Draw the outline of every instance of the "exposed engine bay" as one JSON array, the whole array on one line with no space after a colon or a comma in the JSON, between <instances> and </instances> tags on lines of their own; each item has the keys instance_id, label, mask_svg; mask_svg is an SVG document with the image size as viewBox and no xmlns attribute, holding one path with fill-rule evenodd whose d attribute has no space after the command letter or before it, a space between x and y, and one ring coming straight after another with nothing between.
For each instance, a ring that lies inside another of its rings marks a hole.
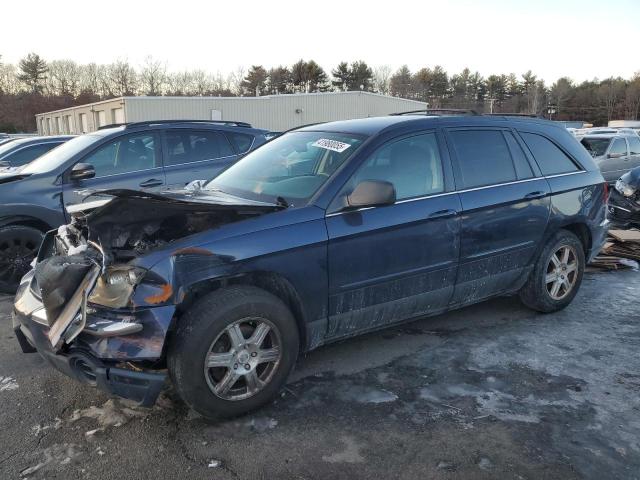
<instances>
[{"instance_id":1,"label":"exposed engine bay","mask_svg":"<svg viewBox=\"0 0 640 480\"><path fill-rule=\"evenodd\" d=\"M128 190L111 190L104 193L114 197L108 203L89 212L79 211L73 214L71 223L60 227L53 239L45 240L35 268L35 285L45 308L47 321L57 332L51 340L54 345L62 340L69 342L73 338L59 330L68 328L57 322L77 325L75 336L83 329L87 303L113 308L126 308L134 290L147 271L128 264L133 259L184 237L273 211L280 210L282 206L217 195L188 194L153 194ZM73 300L77 305L68 305Z\"/></svg>"}]
</instances>

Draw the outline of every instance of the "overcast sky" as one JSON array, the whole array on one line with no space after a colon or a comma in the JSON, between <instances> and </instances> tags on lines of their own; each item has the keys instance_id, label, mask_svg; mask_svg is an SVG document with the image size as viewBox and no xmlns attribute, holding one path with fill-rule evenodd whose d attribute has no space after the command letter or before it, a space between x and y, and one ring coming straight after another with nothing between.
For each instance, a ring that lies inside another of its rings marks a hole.
<instances>
[{"instance_id":1,"label":"overcast sky","mask_svg":"<svg viewBox=\"0 0 640 480\"><path fill-rule=\"evenodd\" d=\"M449 73L456 73L466 66L483 74L533 71L548 82L567 75L577 81L614 76L629 77L640 68L638 41L640 37L640 0L457 0L419 1L395 0L379 1L315 0L226 1L66 0L4 0L0 9L0 53L2 61L14 63L29 52L35 52L47 59L72 59L78 62L109 63L117 59L125 59L138 66L148 54L166 62L170 70L197 69L227 73L241 66L291 64L301 58L315 60L329 72L339 61L363 59L373 66L385 64L395 69L405 63L413 70L426 66L442 65Z\"/></svg>"}]
</instances>

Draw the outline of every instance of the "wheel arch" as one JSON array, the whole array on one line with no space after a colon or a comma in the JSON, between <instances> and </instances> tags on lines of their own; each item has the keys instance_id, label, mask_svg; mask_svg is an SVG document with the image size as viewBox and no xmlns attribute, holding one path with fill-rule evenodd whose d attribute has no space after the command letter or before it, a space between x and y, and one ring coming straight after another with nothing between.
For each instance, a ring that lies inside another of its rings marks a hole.
<instances>
[{"instance_id":1,"label":"wheel arch","mask_svg":"<svg viewBox=\"0 0 640 480\"><path fill-rule=\"evenodd\" d=\"M588 257L590 251L592 247L592 237L591 232L586 223L580 222L576 222L574 223L570 223L562 226L559 228L567 230L576 235L582 244L583 245L585 257Z\"/></svg>"},{"instance_id":2,"label":"wheel arch","mask_svg":"<svg viewBox=\"0 0 640 480\"><path fill-rule=\"evenodd\" d=\"M290 281L278 273L265 271L256 271L240 274L214 278L200 281L191 285L185 290L183 298L177 309L177 319L196 301L205 294L233 285L244 285L256 287L268 292L280 299L290 310L297 324L301 350L306 350L308 335L306 317L302 301L297 291Z\"/></svg>"},{"instance_id":3,"label":"wheel arch","mask_svg":"<svg viewBox=\"0 0 640 480\"><path fill-rule=\"evenodd\" d=\"M39 230L45 233L53 228L53 227L43 220L39 218L31 216L25 215L21 215L17 216L7 217L0 219L0 228L10 226L28 226Z\"/></svg>"}]
</instances>

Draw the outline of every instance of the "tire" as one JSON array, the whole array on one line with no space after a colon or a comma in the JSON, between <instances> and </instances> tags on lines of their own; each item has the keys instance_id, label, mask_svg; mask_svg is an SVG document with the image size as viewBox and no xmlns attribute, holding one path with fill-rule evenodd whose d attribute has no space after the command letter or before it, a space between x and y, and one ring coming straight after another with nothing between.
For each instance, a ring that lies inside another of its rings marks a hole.
<instances>
[{"instance_id":1,"label":"tire","mask_svg":"<svg viewBox=\"0 0 640 480\"><path fill-rule=\"evenodd\" d=\"M234 286L215 291L198 300L178 321L177 327L170 340L168 351L168 367L170 376L178 393L188 406L208 419L212 420L237 416L259 408L273 399L284 384L296 361L299 349L299 336L295 319L284 303L272 294L258 288L249 286ZM260 333L268 329L263 339L252 343L260 326ZM235 383L225 392L228 377ZM225 366L205 367L205 361ZM279 360L273 360L277 354Z\"/></svg>"},{"instance_id":2,"label":"tire","mask_svg":"<svg viewBox=\"0 0 640 480\"><path fill-rule=\"evenodd\" d=\"M0 228L0 292L13 295L16 291L21 279L30 269L30 264L37 254L44 235L40 230L27 226L13 225Z\"/></svg>"},{"instance_id":3,"label":"tire","mask_svg":"<svg viewBox=\"0 0 640 480\"><path fill-rule=\"evenodd\" d=\"M579 290L583 277L585 265L585 259L584 248L580 240L573 233L566 230L559 230L549 240L543 249L526 284L519 292L519 296L522 302L531 309L544 313L549 313L558 311L570 304ZM564 262L564 253L569 250L568 261ZM570 265L575 264L575 269Z\"/></svg>"}]
</instances>

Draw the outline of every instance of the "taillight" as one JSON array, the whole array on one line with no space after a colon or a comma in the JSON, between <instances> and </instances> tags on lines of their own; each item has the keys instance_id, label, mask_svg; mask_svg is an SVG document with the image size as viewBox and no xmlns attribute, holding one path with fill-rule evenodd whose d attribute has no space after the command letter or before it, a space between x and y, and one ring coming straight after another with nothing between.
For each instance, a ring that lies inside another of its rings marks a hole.
<instances>
[{"instance_id":1,"label":"taillight","mask_svg":"<svg viewBox=\"0 0 640 480\"><path fill-rule=\"evenodd\" d=\"M604 185L603 194L603 199L605 203L608 203L609 195L609 184L606 182L604 182L603 187Z\"/></svg>"}]
</instances>

